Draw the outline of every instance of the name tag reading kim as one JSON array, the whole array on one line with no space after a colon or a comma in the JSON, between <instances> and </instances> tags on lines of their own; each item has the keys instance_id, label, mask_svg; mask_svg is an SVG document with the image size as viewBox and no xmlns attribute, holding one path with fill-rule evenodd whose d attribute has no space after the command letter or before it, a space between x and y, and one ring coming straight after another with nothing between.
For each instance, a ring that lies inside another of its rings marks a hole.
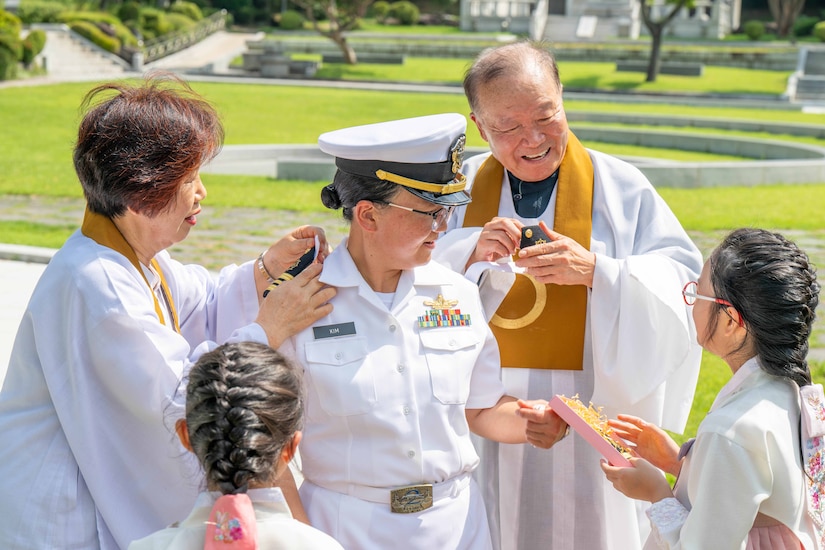
<instances>
[{"instance_id":1,"label":"name tag reading kim","mask_svg":"<svg viewBox=\"0 0 825 550\"><path fill-rule=\"evenodd\" d=\"M320 339L357 334L356 333L354 321L345 323L313 327L314 338L317 340Z\"/></svg>"}]
</instances>

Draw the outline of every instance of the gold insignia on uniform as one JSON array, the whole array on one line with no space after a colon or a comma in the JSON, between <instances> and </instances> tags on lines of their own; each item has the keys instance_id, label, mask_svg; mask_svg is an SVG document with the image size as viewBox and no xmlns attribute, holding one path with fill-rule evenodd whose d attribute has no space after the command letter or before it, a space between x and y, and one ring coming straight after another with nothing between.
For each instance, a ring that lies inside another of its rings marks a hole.
<instances>
[{"instance_id":1,"label":"gold insignia on uniform","mask_svg":"<svg viewBox=\"0 0 825 550\"><path fill-rule=\"evenodd\" d=\"M455 174L459 172L463 162L463 155L465 150L466 136L463 134L457 138L450 150L450 156L452 163L451 171Z\"/></svg>"},{"instance_id":2,"label":"gold insignia on uniform","mask_svg":"<svg viewBox=\"0 0 825 550\"><path fill-rule=\"evenodd\" d=\"M529 228L525 230L524 235L527 239L532 238L533 234L532 229L529 229Z\"/></svg>"},{"instance_id":3,"label":"gold insignia on uniform","mask_svg":"<svg viewBox=\"0 0 825 550\"><path fill-rule=\"evenodd\" d=\"M549 242L544 239L540 238L539 238L535 240L534 244L539 245L537 244L542 244L547 242Z\"/></svg>"},{"instance_id":4,"label":"gold insignia on uniform","mask_svg":"<svg viewBox=\"0 0 825 550\"><path fill-rule=\"evenodd\" d=\"M458 300L448 300L444 298L442 294L439 293L435 300L426 300L422 303L426 306L431 307L435 309L449 309L458 304Z\"/></svg>"}]
</instances>

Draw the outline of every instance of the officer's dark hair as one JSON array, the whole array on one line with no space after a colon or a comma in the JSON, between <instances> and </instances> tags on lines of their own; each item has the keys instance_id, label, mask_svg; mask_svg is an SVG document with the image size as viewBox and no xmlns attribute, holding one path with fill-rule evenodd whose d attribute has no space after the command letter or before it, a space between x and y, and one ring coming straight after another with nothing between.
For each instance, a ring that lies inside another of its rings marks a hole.
<instances>
[{"instance_id":1,"label":"officer's dark hair","mask_svg":"<svg viewBox=\"0 0 825 550\"><path fill-rule=\"evenodd\" d=\"M301 427L303 416L303 391L302 372L269 346L252 342L241 342L223 345L201 356L190 372L186 392L186 417L190 444L204 471L209 488L219 490L224 494L246 493L250 484L267 485L274 477L277 463L282 451Z\"/></svg>"},{"instance_id":2,"label":"officer's dark hair","mask_svg":"<svg viewBox=\"0 0 825 550\"><path fill-rule=\"evenodd\" d=\"M763 369L770 374L791 379L799 386L811 384L811 377L806 358L820 290L815 269L808 257L797 245L780 234L761 229L745 228L731 232L713 252L709 259L710 278L715 296L729 301L742 317L748 336L743 346L752 341ZM707 329L712 332L718 321L718 316L712 316ZM725 308L723 304L714 304L718 308Z\"/></svg>"},{"instance_id":3,"label":"officer's dark hair","mask_svg":"<svg viewBox=\"0 0 825 550\"><path fill-rule=\"evenodd\" d=\"M353 209L360 201L365 200L380 204L385 204L391 201L394 196L399 193L402 187L395 183L375 178L369 178L337 170L332 183L322 189L321 196L322 203L328 208L335 210L342 208L343 218L351 222L353 218Z\"/></svg>"}]
</instances>

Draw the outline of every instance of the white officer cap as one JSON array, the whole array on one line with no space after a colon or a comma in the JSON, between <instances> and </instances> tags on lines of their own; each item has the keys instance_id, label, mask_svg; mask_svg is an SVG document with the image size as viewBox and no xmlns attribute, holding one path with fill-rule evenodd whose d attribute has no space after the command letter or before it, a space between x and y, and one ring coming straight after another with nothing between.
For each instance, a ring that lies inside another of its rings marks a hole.
<instances>
[{"instance_id":1,"label":"white officer cap","mask_svg":"<svg viewBox=\"0 0 825 550\"><path fill-rule=\"evenodd\" d=\"M462 205L470 202L470 195L465 191L466 179L460 172L465 144L466 120L463 115L456 113L445 113L346 128L322 134L317 141L322 152L335 156L336 167L341 171L362 177L390 181L403 186L411 193L432 203L447 206Z\"/></svg>"}]
</instances>

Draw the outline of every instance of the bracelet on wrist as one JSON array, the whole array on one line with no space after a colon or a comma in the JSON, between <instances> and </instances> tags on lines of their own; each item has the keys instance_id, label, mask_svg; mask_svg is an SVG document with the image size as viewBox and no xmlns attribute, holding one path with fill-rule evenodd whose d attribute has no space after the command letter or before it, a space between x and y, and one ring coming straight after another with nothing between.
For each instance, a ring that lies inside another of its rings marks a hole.
<instances>
[{"instance_id":1,"label":"bracelet on wrist","mask_svg":"<svg viewBox=\"0 0 825 550\"><path fill-rule=\"evenodd\" d=\"M264 251L258 256L257 263L257 267L261 274L265 276L269 284L275 283L275 279L270 273L266 267L264 261L264 255L266 251Z\"/></svg>"}]
</instances>

